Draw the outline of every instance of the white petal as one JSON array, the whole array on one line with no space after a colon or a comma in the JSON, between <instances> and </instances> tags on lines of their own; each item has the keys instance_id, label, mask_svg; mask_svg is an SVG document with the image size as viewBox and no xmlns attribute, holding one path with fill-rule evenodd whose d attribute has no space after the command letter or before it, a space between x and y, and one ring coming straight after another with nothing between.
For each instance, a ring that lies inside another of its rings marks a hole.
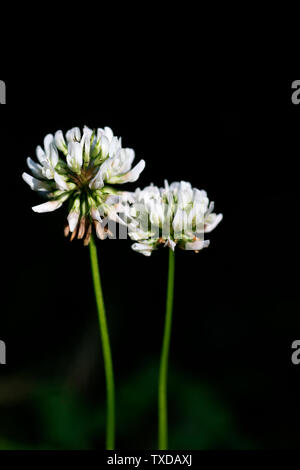
<instances>
[{"instance_id":1,"label":"white petal","mask_svg":"<svg viewBox=\"0 0 300 470\"><path fill-rule=\"evenodd\" d=\"M146 207L149 211L150 215L150 222L155 225L158 225L163 222L164 217L162 205L158 202L152 199L151 198L146 205Z\"/></svg>"},{"instance_id":2,"label":"white petal","mask_svg":"<svg viewBox=\"0 0 300 470\"><path fill-rule=\"evenodd\" d=\"M65 154L67 154L67 146L64 137L63 132L60 130L55 133L55 143L58 149L62 151Z\"/></svg>"},{"instance_id":3,"label":"white petal","mask_svg":"<svg viewBox=\"0 0 300 470\"><path fill-rule=\"evenodd\" d=\"M114 172L115 175L119 174L124 174L130 171L131 169L132 164L135 157L135 153L133 149L120 149L116 155L116 157L119 162L118 169L119 170Z\"/></svg>"},{"instance_id":4,"label":"white petal","mask_svg":"<svg viewBox=\"0 0 300 470\"><path fill-rule=\"evenodd\" d=\"M54 143L52 143L49 148L49 162L54 170L58 162L59 157L58 154L57 148L56 148Z\"/></svg>"},{"instance_id":5,"label":"white petal","mask_svg":"<svg viewBox=\"0 0 300 470\"><path fill-rule=\"evenodd\" d=\"M68 190L70 189L68 185L62 176L60 175L56 172L54 172L54 178L57 185L58 189L63 190L69 191Z\"/></svg>"},{"instance_id":6,"label":"white petal","mask_svg":"<svg viewBox=\"0 0 300 470\"><path fill-rule=\"evenodd\" d=\"M44 151L41 146L38 146L36 149L36 154L38 159L41 164L46 160L46 155Z\"/></svg>"},{"instance_id":7,"label":"white petal","mask_svg":"<svg viewBox=\"0 0 300 470\"><path fill-rule=\"evenodd\" d=\"M106 133L105 132L104 129L100 128L98 128L97 131L97 140L101 140L102 135Z\"/></svg>"},{"instance_id":8,"label":"white petal","mask_svg":"<svg viewBox=\"0 0 300 470\"><path fill-rule=\"evenodd\" d=\"M144 160L141 160L130 172L123 176L124 180L124 182L136 182L139 177L141 173L144 169L146 164Z\"/></svg>"},{"instance_id":9,"label":"white petal","mask_svg":"<svg viewBox=\"0 0 300 470\"><path fill-rule=\"evenodd\" d=\"M126 148L125 150L127 159L127 164L131 165L130 166L130 168L135 158L135 152L134 150L130 148Z\"/></svg>"},{"instance_id":10,"label":"white petal","mask_svg":"<svg viewBox=\"0 0 300 470\"><path fill-rule=\"evenodd\" d=\"M99 210L95 208L92 208L91 211L91 215L93 220L100 222L102 221L102 218L101 218Z\"/></svg>"},{"instance_id":11,"label":"white petal","mask_svg":"<svg viewBox=\"0 0 300 470\"><path fill-rule=\"evenodd\" d=\"M70 129L66 134L66 136L68 143L73 142L75 141L80 142L81 138L81 132L79 128L77 127Z\"/></svg>"},{"instance_id":12,"label":"white petal","mask_svg":"<svg viewBox=\"0 0 300 470\"><path fill-rule=\"evenodd\" d=\"M212 213L214 209L215 203L212 201L211 201L208 208L207 212L205 213L205 217L206 216Z\"/></svg>"},{"instance_id":13,"label":"white petal","mask_svg":"<svg viewBox=\"0 0 300 470\"><path fill-rule=\"evenodd\" d=\"M185 214L183 209L179 208L178 208L174 217L172 225L174 230L176 233L180 233L183 231L184 227L184 218Z\"/></svg>"},{"instance_id":14,"label":"white petal","mask_svg":"<svg viewBox=\"0 0 300 470\"><path fill-rule=\"evenodd\" d=\"M98 172L95 176L90 182L89 185L90 189L96 190L94 189L100 189L104 187L104 184L102 176L102 169L101 166Z\"/></svg>"},{"instance_id":15,"label":"white petal","mask_svg":"<svg viewBox=\"0 0 300 470\"><path fill-rule=\"evenodd\" d=\"M104 135L102 135L101 140L101 148L103 157L106 157L108 155L109 151L110 142L109 142L108 138Z\"/></svg>"},{"instance_id":16,"label":"white petal","mask_svg":"<svg viewBox=\"0 0 300 470\"><path fill-rule=\"evenodd\" d=\"M71 211L68 216L67 218L69 225L71 233L72 232L74 231L77 225L79 220L80 214L79 212L73 212Z\"/></svg>"},{"instance_id":17,"label":"white petal","mask_svg":"<svg viewBox=\"0 0 300 470\"><path fill-rule=\"evenodd\" d=\"M113 184L123 184L127 182L136 182L139 177L142 171L144 170L145 166L145 161L141 160L132 170L125 174L120 176L114 176L108 179L107 182Z\"/></svg>"},{"instance_id":18,"label":"white petal","mask_svg":"<svg viewBox=\"0 0 300 470\"><path fill-rule=\"evenodd\" d=\"M84 146L85 160L86 158L87 164L89 163L91 146L91 141L92 133L93 131L85 126L84 129L83 141L82 143Z\"/></svg>"},{"instance_id":19,"label":"white petal","mask_svg":"<svg viewBox=\"0 0 300 470\"><path fill-rule=\"evenodd\" d=\"M204 223L205 225L205 233L209 233L216 228L217 225L221 222L223 218L223 214L217 214L219 215L214 214L210 214L208 220L210 219L210 221L206 222L206 219Z\"/></svg>"},{"instance_id":20,"label":"white petal","mask_svg":"<svg viewBox=\"0 0 300 470\"><path fill-rule=\"evenodd\" d=\"M134 243L131 248L135 251L136 251L146 256L151 256L153 249L154 248L146 244L140 243Z\"/></svg>"},{"instance_id":21,"label":"white petal","mask_svg":"<svg viewBox=\"0 0 300 470\"><path fill-rule=\"evenodd\" d=\"M38 178L43 178L42 167L42 166L33 161L29 156L27 159L27 164L33 175Z\"/></svg>"},{"instance_id":22,"label":"white petal","mask_svg":"<svg viewBox=\"0 0 300 470\"><path fill-rule=\"evenodd\" d=\"M92 136L93 132L93 130L89 128L89 127L85 125L83 130L83 134L86 135L86 134L90 135L90 137Z\"/></svg>"},{"instance_id":23,"label":"white petal","mask_svg":"<svg viewBox=\"0 0 300 470\"><path fill-rule=\"evenodd\" d=\"M51 189L48 183L44 181L41 181L26 173L23 173L22 176L23 180L30 186L32 190L37 191L42 191L47 192Z\"/></svg>"},{"instance_id":24,"label":"white petal","mask_svg":"<svg viewBox=\"0 0 300 470\"><path fill-rule=\"evenodd\" d=\"M68 146L68 150L67 161L69 168L73 170L75 172L79 172L81 168L83 163L82 148L81 143L75 142L76 141L71 141Z\"/></svg>"},{"instance_id":25,"label":"white petal","mask_svg":"<svg viewBox=\"0 0 300 470\"><path fill-rule=\"evenodd\" d=\"M108 234L104 229L102 223L100 221L96 221L95 224L96 234L99 239L104 240L107 238Z\"/></svg>"},{"instance_id":26,"label":"white petal","mask_svg":"<svg viewBox=\"0 0 300 470\"><path fill-rule=\"evenodd\" d=\"M32 210L37 213L53 212L61 207L63 203L60 201L50 201L43 204L33 207Z\"/></svg>"},{"instance_id":27,"label":"white petal","mask_svg":"<svg viewBox=\"0 0 300 470\"><path fill-rule=\"evenodd\" d=\"M194 242L187 242L185 245L185 250L196 251L200 251L204 248L208 247L210 243L210 241L208 240L198 240Z\"/></svg>"},{"instance_id":28,"label":"white petal","mask_svg":"<svg viewBox=\"0 0 300 470\"><path fill-rule=\"evenodd\" d=\"M114 157L121 149L120 142L118 138L116 137L114 137L110 143L109 146L109 150L108 152L110 157Z\"/></svg>"},{"instance_id":29,"label":"white petal","mask_svg":"<svg viewBox=\"0 0 300 470\"><path fill-rule=\"evenodd\" d=\"M50 148L52 145L54 138L52 134L49 134L45 137L44 142L44 147L47 158L50 154Z\"/></svg>"},{"instance_id":30,"label":"white petal","mask_svg":"<svg viewBox=\"0 0 300 470\"><path fill-rule=\"evenodd\" d=\"M105 127L104 129L105 135L108 139L110 143L111 142L114 136L114 134L111 128L109 127Z\"/></svg>"}]
</instances>

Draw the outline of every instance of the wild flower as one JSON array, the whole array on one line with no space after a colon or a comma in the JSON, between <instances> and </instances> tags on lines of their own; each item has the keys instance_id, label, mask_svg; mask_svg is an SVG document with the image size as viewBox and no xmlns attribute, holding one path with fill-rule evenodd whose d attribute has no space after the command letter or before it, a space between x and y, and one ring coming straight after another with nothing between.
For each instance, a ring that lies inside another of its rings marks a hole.
<instances>
[{"instance_id":1,"label":"wild flower","mask_svg":"<svg viewBox=\"0 0 300 470\"><path fill-rule=\"evenodd\" d=\"M132 249L146 256L150 256L152 252L161 246L167 246L174 251L176 246L182 249L198 252L209 245L209 240L204 240L204 235L211 232L222 220L223 215L214 213L214 203L209 201L206 191L193 188L190 183L182 181L169 184L165 180L165 187L160 189L152 184L142 190L138 188L134 193L129 193L123 197L123 212L128 223L129 237L137 243L132 244Z\"/></svg>"},{"instance_id":2,"label":"wild flower","mask_svg":"<svg viewBox=\"0 0 300 470\"><path fill-rule=\"evenodd\" d=\"M23 172L23 179L33 190L38 192L45 197L48 201L32 208L34 212L41 213L54 211L60 208L64 202L69 201L69 212L65 229L65 236L71 235L71 241L75 238L84 239L84 244L89 245L93 224L98 238L104 238L105 217L122 223L117 214L118 192L112 185L117 185L136 181L146 165L143 159L132 169L132 165L135 157L134 149L129 148L122 148L122 139L114 136L113 131L108 127L92 130L85 126L82 133L78 127L73 128L64 135L60 129L55 135L49 134L44 138L44 148L37 146L36 153L39 164L28 157L27 163L32 175Z\"/></svg>"}]
</instances>

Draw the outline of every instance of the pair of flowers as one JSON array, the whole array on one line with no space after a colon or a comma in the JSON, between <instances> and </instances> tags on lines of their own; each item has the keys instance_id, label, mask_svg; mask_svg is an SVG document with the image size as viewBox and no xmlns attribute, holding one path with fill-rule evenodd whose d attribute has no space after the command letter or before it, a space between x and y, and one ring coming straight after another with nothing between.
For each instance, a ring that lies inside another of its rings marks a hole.
<instances>
[{"instance_id":1,"label":"pair of flowers","mask_svg":"<svg viewBox=\"0 0 300 470\"><path fill-rule=\"evenodd\" d=\"M147 256L161 245L169 246L174 251L176 244L183 249L199 251L209 245L209 241L204 239L204 233L210 233L222 219L222 214L213 214L214 204L210 203L205 191L192 188L191 183L183 182L169 184L165 181L165 187L160 189L153 185L132 193L116 190L114 186L137 181L145 166L145 161L141 160L133 169L132 165L135 157L134 149L123 148L121 138L116 138L109 127L93 131L85 126L82 133L78 127L71 129L64 136L61 130L44 138L44 148L37 146L36 153L39 164L28 158L27 163L32 175L24 173L23 178L31 187L49 200L32 208L37 213L54 211L62 206L64 202L69 201L69 209L68 222L65 228L65 236L71 235L72 240L76 237L84 240L85 246L90 243L93 225L99 239L104 239L107 235L105 224L108 219L127 225L130 238L135 241L131 248Z\"/></svg>"},{"instance_id":2,"label":"pair of flowers","mask_svg":"<svg viewBox=\"0 0 300 470\"><path fill-rule=\"evenodd\" d=\"M169 267L165 329L164 334L159 376L158 400L159 404L159 449L167 449L167 372L171 330L174 287L175 247L198 252L209 245L209 241L204 239L205 233L209 233L219 224L223 216L214 212L214 203L210 203L205 191L194 188L187 182L175 182L170 185L165 180L165 186L161 188L151 185L143 189L137 189L133 192L116 190L116 185L136 182L145 167L145 161L141 160L136 166L132 167L135 156L134 149L122 148L122 140L114 135L109 127L94 130L84 127L83 132L77 127L68 131L65 136L59 129L54 135L48 134L44 140L44 148L37 146L36 153L39 164L28 157L27 164L32 174L23 173L23 178L33 191L38 191L47 201L32 208L37 213L57 211L67 200L69 204L68 215L65 230L65 236L71 235L71 241L75 238L83 239L85 246L90 245L91 264L102 340L106 378L108 403L106 445L107 449L114 449L115 435L114 423L115 419L114 387L113 370L96 246L93 234L93 227L98 238L105 239L111 233L106 223L112 222L126 226L130 238L134 241L132 249L148 257L161 246L169 247Z\"/></svg>"}]
</instances>

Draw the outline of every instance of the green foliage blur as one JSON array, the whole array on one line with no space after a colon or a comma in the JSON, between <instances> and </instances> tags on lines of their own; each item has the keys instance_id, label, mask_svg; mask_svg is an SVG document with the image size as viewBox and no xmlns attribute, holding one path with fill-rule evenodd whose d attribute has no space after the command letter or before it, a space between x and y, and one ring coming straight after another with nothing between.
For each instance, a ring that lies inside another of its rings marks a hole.
<instances>
[{"instance_id":1,"label":"green foliage blur","mask_svg":"<svg viewBox=\"0 0 300 470\"><path fill-rule=\"evenodd\" d=\"M0 394L1 428L0 449L10 450L31 449L68 449L94 449L103 446L105 427L105 410L104 401L98 404L90 402L73 389L62 383L28 383L20 381L2 385ZM170 424L170 449L200 449L231 448L236 449L251 448L255 445L239 433L229 410L219 397L211 390L209 386L177 372L172 372L170 379L170 405L172 420ZM141 448L156 449L156 390L157 370L155 364L151 363L119 385L117 393L117 408L118 412L117 431L118 442L125 448L137 449ZM36 430L29 436L26 431L33 426ZM13 397L11 391L17 389Z\"/></svg>"}]
</instances>

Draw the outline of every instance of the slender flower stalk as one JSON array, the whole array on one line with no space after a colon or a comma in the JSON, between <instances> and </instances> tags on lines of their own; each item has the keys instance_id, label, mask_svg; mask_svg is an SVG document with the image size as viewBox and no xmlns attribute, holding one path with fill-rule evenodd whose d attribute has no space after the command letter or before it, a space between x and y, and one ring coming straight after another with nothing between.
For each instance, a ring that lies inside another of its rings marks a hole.
<instances>
[{"instance_id":1,"label":"slender flower stalk","mask_svg":"<svg viewBox=\"0 0 300 470\"><path fill-rule=\"evenodd\" d=\"M23 173L22 177L32 190L36 191L45 198L46 202L33 207L33 211L37 213L52 212L62 207L64 203L68 201L68 214L64 229L64 233L67 238L70 234L70 241L76 239L83 240L84 246L90 246L90 257L103 351L106 380L107 396L107 413L106 446L107 450L113 450L115 446L115 398L113 368L107 324L96 247L93 232L94 228L97 237L103 240L112 233L106 225L108 220L125 224L118 214L119 198L122 193L113 186L136 181L146 165L143 159L136 166L132 167L135 156L134 150L130 148L123 148L121 138L117 138L109 127L92 130L85 126L82 132L78 127L72 128L64 135L61 129L54 134L48 134L44 140L44 148L37 146L36 153L38 163L27 157L27 164L31 173Z\"/></svg>"},{"instance_id":2,"label":"slender flower stalk","mask_svg":"<svg viewBox=\"0 0 300 470\"><path fill-rule=\"evenodd\" d=\"M96 244L93 236L91 236L90 247L90 256L92 273L95 295L98 313L101 339L103 352L105 372L106 379L107 401L106 437L106 450L114 450L115 446L115 392L113 368L110 344L107 324L105 308L101 283Z\"/></svg>"},{"instance_id":3,"label":"slender flower stalk","mask_svg":"<svg viewBox=\"0 0 300 470\"><path fill-rule=\"evenodd\" d=\"M171 335L174 289L175 263L175 249L177 248L198 253L209 246L209 240L205 240L205 234L210 233L221 221L224 215L214 213L214 203L209 201L206 191L193 188L190 183L182 181L170 184L165 180L165 188L159 188L153 185L147 187L142 190L138 188L135 193L125 194L119 208L128 223L130 237L134 242L132 249L148 257L161 247L169 247L169 267L165 324L159 374L158 401L158 450L168 450L168 425L167 392L168 363Z\"/></svg>"},{"instance_id":4,"label":"slender flower stalk","mask_svg":"<svg viewBox=\"0 0 300 470\"><path fill-rule=\"evenodd\" d=\"M169 257L168 280L167 293L166 312L163 342L160 364L158 395L158 450L168 450L168 421L167 398L168 363L170 346L172 322L173 310L174 288L175 266L175 253L171 250L169 250Z\"/></svg>"}]
</instances>

